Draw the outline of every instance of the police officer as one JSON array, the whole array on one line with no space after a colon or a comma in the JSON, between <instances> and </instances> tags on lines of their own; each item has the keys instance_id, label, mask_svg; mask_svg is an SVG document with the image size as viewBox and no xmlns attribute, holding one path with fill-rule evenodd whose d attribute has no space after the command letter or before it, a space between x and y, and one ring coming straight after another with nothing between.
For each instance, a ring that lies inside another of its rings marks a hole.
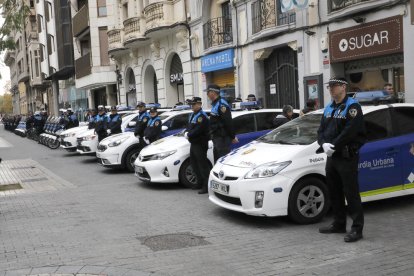
<instances>
[{"instance_id":1,"label":"police officer","mask_svg":"<svg viewBox=\"0 0 414 276\"><path fill-rule=\"evenodd\" d=\"M202 101L200 97L194 97L188 102L192 107L193 113L191 114L187 128L184 135L189 141L191 145L190 148L190 160L192 168L196 175L198 185L201 190L197 193L204 194L208 192L208 188L209 166L210 168L209 162L207 158L208 144L209 138L209 121L208 116L202 109Z\"/></svg>"},{"instance_id":2,"label":"police officer","mask_svg":"<svg viewBox=\"0 0 414 276\"><path fill-rule=\"evenodd\" d=\"M230 152L230 147L232 143L238 143L238 140L233 129L233 124L231 114L231 109L229 104L225 100L220 97L220 86L213 84L208 86L207 90L207 94L208 98L212 101L212 106L210 116L210 132L214 147L213 154L214 152L214 160L216 163L218 159Z\"/></svg>"},{"instance_id":3,"label":"police officer","mask_svg":"<svg viewBox=\"0 0 414 276\"><path fill-rule=\"evenodd\" d=\"M111 109L111 114L109 115L108 134L111 135L115 134L122 133L121 124L122 126L122 117L118 114L116 106L112 106Z\"/></svg>"},{"instance_id":4,"label":"police officer","mask_svg":"<svg viewBox=\"0 0 414 276\"><path fill-rule=\"evenodd\" d=\"M141 145L144 146L147 144L143 141L144 133L144 132L147 126L150 117L146 109L146 106L144 102L138 102L136 107L139 112L138 119L135 128L134 134L139 140Z\"/></svg>"},{"instance_id":5,"label":"police officer","mask_svg":"<svg viewBox=\"0 0 414 276\"><path fill-rule=\"evenodd\" d=\"M66 129L72 128L74 127L78 127L79 125L79 121L77 117L73 112L72 108L68 108L67 111L67 124Z\"/></svg>"},{"instance_id":6,"label":"police officer","mask_svg":"<svg viewBox=\"0 0 414 276\"><path fill-rule=\"evenodd\" d=\"M108 121L108 117L103 106L98 106L98 115L96 116L95 125L95 132L98 136L98 140L99 142L105 138L107 137Z\"/></svg>"},{"instance_id":7,"label":"police officer","mask_svg":"<svg viewBox=\"0 0 414 276\"><path fill-rule=\"evenodd\" d=\"M273 127L276 128L292 120L293 112L293 107L289 105L285 105L282 110L282 114L278 114L273 121Z\"/></svg>"},{"instance_id":8,"label":"police officer","mask_svg":"<svg viewBox=\"0 0 414 276\"><path fill-rule=\"evenodd\" d=\"M326 166L326 177L330 192L332 207L334 216L334 220L332 224L319 229L319 233L346 233L346 210L348 212L353 221L350 232L344 236L344 242L354 242L362 238L362 234L364 223L363 211L359 192L358 173L359 148L363 145L366 139L365 127L361 107L356 100L347 96L346 91L348 83L345 78L333 78L328 82L328 86L332 98L332 102L326 106L324 112L318 132L318 142L321 147L318 151L323 151L328 155ZM345 205L345 198L348 205L347 210Z\"/></svg>"},{"instance_id":9,"label":"police officer","mask_svg":"<svg viewBox=\"0 0 414 276\"><path fill-rule=\"evenodd\" d=\"M92 109L88 111L89 115L88 113L88 129L94 129L96 125L96 120L97 114L96 109Z\"/></svg>"},{"instance_id":10,"label":"police officer","mask_svg":"<svg viewBox=\"0 0 414 276\"><path fill-rule=\"evenodd\" d=\"M37 134L40 135L42 132L43 134L44 121L42 116L40 112L41 111L36 111L34 115L34 121L33 125L35 129Z\"/></svg>"},{"instance_id":11,"label":"police officer","mask_svg":"<svg viewBox=\"0 0 414 276\"><path fill-rule=\"evenodd\" d=\"M161 120L159 116L158 118L158 112L156 108L151 108L149 114L150 114L150 118L144 131L144 135L143 140L147 145L159 139L161 132L162 121Z\"/></svg>"}]
</instances>

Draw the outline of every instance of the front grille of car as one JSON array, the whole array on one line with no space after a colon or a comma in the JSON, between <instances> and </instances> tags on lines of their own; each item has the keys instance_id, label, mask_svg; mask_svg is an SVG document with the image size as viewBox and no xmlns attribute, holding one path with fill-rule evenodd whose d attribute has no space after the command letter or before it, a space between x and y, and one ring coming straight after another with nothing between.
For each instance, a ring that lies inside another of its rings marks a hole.
<instances>
[{"instance_id":1,"label":"front grille of car","mask_svg":"<svg viewBox=\"0 0 414 276\"><path fill-rule=\"evenodd\" d=\"M97 150L100 152L102 152L106 150L107 148L107 146L105 145L98 145Z\"/></svg>"},{"instance_id":2,"label":"front grille of car","mask_svg":"<svg viewBox=\"0 0 414 276\"><path fill-rule=\"evenodd\" d=\"M88 147L84 146L79 146L78 144L77 149L78 149L84 152L89 152L92 150Z\"/></svg>"},{"instance_id":3,"label":"front grille of car","mask_svg":"<svg viewBox=\"0 0 414 276\"><path fill-rule=\"evenodd\" d=\"M234 181L238 179L238 177L235 177L227 176L223 179L220 178L218 174L219 173L213 172L214 175L218 178L222 180L229 181Z\"/></svg>"},{"instance_id":4,"label":"front grille of car","mask_svg":"<svg viewBox=\"0 0 414 276\"><path fill-rule=\"evenodd\" d=\"M215 196L223 201L228 203L231 204L241 206L241 203L240 198L236 198L227 196L216 192L214 192Z\"/></svg>"},{"instance_id":5,"label":"front grille of car","mask_svg":"<svg viewBox=\"0 0 414 276\"><path fill-rule=\"evenodd\" d=\"M72 147L72 144L70 142L64 141L62 142L63 146L70 147Z\"/></svg>"},{"instance_id":6,"label":"front grille of car","mask_svg":"<svg viewBox=\"0 0 414 276\"><path fill-rule=\"evenodd\" d=\"M143 169L143 173L140 173L136 171L136 174L141 180L150 182L151 178L149 174L148 173L144 167Z\"/></svg>"}]
</instances>

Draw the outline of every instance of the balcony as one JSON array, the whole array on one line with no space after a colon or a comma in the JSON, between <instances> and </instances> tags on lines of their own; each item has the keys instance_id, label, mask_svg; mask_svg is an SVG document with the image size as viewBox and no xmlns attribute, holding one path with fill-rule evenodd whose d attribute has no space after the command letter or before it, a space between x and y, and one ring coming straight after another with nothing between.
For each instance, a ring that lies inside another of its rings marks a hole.
<instances>
[{"instance_id":1,"label":"balcony","mask_svg":"<svg viewBox=\"0 0 414 276\"><path fill-rule=\"evenodd\" d=\"M10 67L15 60L15 51L13 50L6 50L4 57L4 62L6 65L6 66Z\"/></svg>"},{"instance_id":2,"label":"balcony","mask_svg":"<svg viewBox=\"0 0 414 276\"><path fill-rule=\"evenodd\" d=\"M89 27L89 13L87 5L84 5L75 15L73 18L73 25L72 23L73 29L73 36L76 37Z\"/></svg>"},{"instance_id":3,"label":"balcony","mask_svg":"<svg viewBox=\"0 0 414 276\"><path fill-rule=\"evenodd\" d=\"M364 2L371 1L369 0L329 0L328 2L329 12L333 12L338 11L351 6L357 4Z\"/></svg>"},{"instance_id":4,"label":"balcony","mask_svg":"<svg viewBox=\"0 0 414 276\"><path fill-rule=\"evenodd\" d=\"M92 65L91 60L91 53L89 53L81 57L75 61L75 69L76 79L78 79L86 76L91 74L91 69Z\"/></svg>"},{"instance_id":5,"label":"balcony","mask_svg":"<svg viewBox=\"0 0 414 276\"><path fill-rule=\"evenodd\" d=\"M219 46L224 44L231 43L233 40L232 21L231 17L221 17L215 18L210 20L206 23L203 26L204 48L208 49L215 46Z\"/></svg>"},{"instance_id":6,"label":"balcony","mask_svg":"<svg viewBox=\"0 0 414 276\"><path fill-rule=\"evenodd\" d=\"M140 32L140 20L138 17L134 17L128 19L123 22L124 28L124 43L127 44L127 43L142 37L141 33Z\"/></svg>"},{"instance_id":7,"label":"balcony","mask_svg":"<svg viewBox=\"0 0 414 276\"><path fill-rule=\"evenodd\" d=\"M111 54L120 51L125 50L124 46L123 45L124 38L124 34L122 29L112 29L107 32L108 38L108 53Z\"/></svg>"},{"instance_id":8,"label":"balcony","mask_svg":"<svg viewBox=\"0 0 414 276\"><path fill-rule=\"evenodd\" d=\"M146 23L146 28L145 35L151 32L170 27L175 24L181 22L185 22L185 0L174 0L176 1L169 0L166 1L159 1L148 5L144 8L143 12L145 17Z\"/></svg>"},{"instance_id":9,"label":"balcony","mask_svg":"<svg viewBox=\"0 0 414 276\"><path fill-rule=\"evenodd\" d=\"M290 12L282 13L277 0L258 0L252 4L252 30L253 34L259 33L260 31L279 26L287 25L296 22L296 16L295 12Z\"/></svg>"},{"instance_id":10,"label":"balcony","mask_svg":"<svg viewBox=\"0 0 414 276\"><path fill-rule=\"evenodd\" d=\"M38 38L38 33L36 32L30 31L32 32L29 32L27 36L27 40L28 42L37 40Z\"/></svg>"}]
</instances>

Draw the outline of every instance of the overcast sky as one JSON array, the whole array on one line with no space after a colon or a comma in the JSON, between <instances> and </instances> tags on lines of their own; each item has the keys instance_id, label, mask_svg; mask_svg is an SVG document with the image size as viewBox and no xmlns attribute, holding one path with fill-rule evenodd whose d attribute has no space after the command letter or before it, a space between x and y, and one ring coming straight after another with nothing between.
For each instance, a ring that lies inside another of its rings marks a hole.
<instances>
[{"instance_id":1,"label":"overcast sky","mask_svg":"<svg viewBox=\"0 0 414 276\"><path fill-rule=\"evenodd\" d=\"M2 52L0 55L0 72L1 76L0 83L0 94L1 96L4 92L4 87L6 83L6 82L10 80L10 72L9 67L7 67L4 63L4 53L6 52ZM3 17L0 16L0 25L2 25L4 20ZM1 9L0 12L1 14Z\"/></svg>"}]
</instances>

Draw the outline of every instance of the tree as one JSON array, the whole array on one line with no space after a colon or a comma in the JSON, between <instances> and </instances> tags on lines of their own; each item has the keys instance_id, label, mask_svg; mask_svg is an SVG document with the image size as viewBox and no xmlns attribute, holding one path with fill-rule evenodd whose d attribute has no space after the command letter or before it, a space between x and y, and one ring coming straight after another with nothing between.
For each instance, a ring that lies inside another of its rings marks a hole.
<instances>
[{"instance_id":1,"label":"tree","mask_svg":"<svg viewBox=\"0 0 414 276\"><path fill-rule=\"evenodd\" d=\"M13 113L13 108L12 95L10 91L11 89L11 82L9 81L5 84L4 89L4 95L0 95L0 113L2 114L7 113L5 114L12 113Z\"/></svg>"},{"instance_id":2,"label":"tree","mask_svg":"<svg viewBox=\"0 0 414 276\"><path fill-rule=\"evenodd\" d=\"M15 46L14 40L12 36L13 32L23 31L24 27L24 20L30 12L30 8L25 2L24 0L0 0L0 9L2 10L4 21L3 25L0 28L0 52L8 49L13 50Z\"/></svg>"}]
</instances>

